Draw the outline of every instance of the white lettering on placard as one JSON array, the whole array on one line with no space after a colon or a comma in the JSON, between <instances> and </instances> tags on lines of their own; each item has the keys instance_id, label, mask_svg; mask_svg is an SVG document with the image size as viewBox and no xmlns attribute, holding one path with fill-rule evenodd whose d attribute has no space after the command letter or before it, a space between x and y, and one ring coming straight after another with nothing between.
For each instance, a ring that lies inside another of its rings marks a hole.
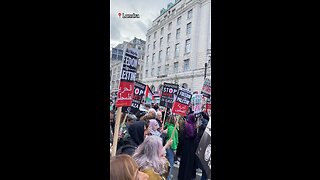
<instances>
[{"instance_id":1,"label":"white lettering on placard","mask_svg":"<svg viewBox=\"0 0 320 180\"><path fill-rule=\"evenodd\" d=\"M124 70L123 69L121 76L121 78L122 80L135 81L136 76L136 72L132 72Z\"/></svg>"},{"instance_id":2,"label":"white lettering on placard","mask_svg":"<svg viewBox=\"0 0 320 180\"><path fill-rule=\"evenodd\" d=\"M189 100L183 99L179 97L177 97L177 101L182 103L185 104L189 104L191 102Z\"/></svg>"},{"instance_id":3,"label":"white lettering on placard","mask_svg":"<svg viewBox=\"0 0 320 180\"><path fill-rule=\"evenodd\" d=\"M126 55L124 62L125 65L132 66L130 67L136 68L137 66L138 61L135 59L131 58L127 56Z\"/></svg>"},{"instance_id":4,"label":"white lettering on placard","mask_svg":"<svg viewBox=\"0 0 320 180\"><path fill-rule=\"evenodd\" d=\"M185 97L189 99L191 98L191 95L183 92L182 90L180 93L180 95Z\"/></svg>"}]
</instances>

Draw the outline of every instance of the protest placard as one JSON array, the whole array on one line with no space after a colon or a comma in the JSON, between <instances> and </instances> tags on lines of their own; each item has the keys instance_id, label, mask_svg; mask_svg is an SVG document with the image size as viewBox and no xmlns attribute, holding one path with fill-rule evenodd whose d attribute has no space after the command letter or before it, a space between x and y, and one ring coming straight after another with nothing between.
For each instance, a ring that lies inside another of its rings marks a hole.
<instances>
[{"instance_id":1,"label":"protest placard","mask_svg":"<svg viewBox=\"0 0 320 180\"><path fill-rule=\"evenodd\" d=\"M173 113L183 116L186 116L186 113L189 107L189 103L190 105L192 95L191 92L185 89L180 89L178 92L177 97L174 102L172 110L172 114Z\"/></svg>"},{"instance_id":2,"label":"protest placard","mask_svg":"<svg viewBox=\"0 0 320 180\"><path fill-rule=\"evenodd\" d=\"M204 168L205 171L208 179L211 179L211 120L209 120L209 121L201 139L198 147L196 151L196 154L199 158L203 168Z\"/></svg>"},{"instance_id":3,"label":"protest placard","mask_svg":"<svg viewBox=\"0 0 320 180\"><path fill-rule=\"evenodd\" d=\"M192 111L196 114L200 113L202 109L202 95L200 94L193 94L191 102L192 104Z\"/></svg>"},{"instance_id":4,"label":"protest placard","mask_svg":"<svg viewBox=\"0 0 320 180\"><path fill-rule=\"evenodd\" d=\"M127 49L124 59L122 69L120 76L120 83L117 98L116 106L118 107L127 106L131 106L133 98L134 87L134 83L136 78L136 70L138 63L138 54L135 49Z\"/></svg>"},{"instance_id":5,"label":"protest placard","mask_svg":"<svg viewBox=\"0 0 320 180\"><path fill-rule=\"evenodd\" d=\"M204 82L203 89L202 87L201 94L203 94L204 97L210 98L211 96L211 80L207 78L206 78Z\"/></svg>"},{"instance_id":6,"label":"protest placard","mask_svg":"<svg viewBox=\"0 0 320 180\"><path fill-rule=\"evenodd\" d=\"M162 90L162 93L160 101L160 106L162 106L168 108L172 108L172 107L174 100L174 99L177 94L179 87L180 86L176 84L164 83Z\"/></svg>"},{"instance_id":7,"label":"protest placard","mask_svg":"<svg viewBox=\"0 0 320 180\"><path fill-rule=\"evenodd\" d=\"M134 85L134 91L133 98L131 106L128 106L122 107L122 112L130 113L134 114L139 110L142 99L143 99L146 86L145 84L139 82L135 82Z\"/></svg>"}]
</instances>

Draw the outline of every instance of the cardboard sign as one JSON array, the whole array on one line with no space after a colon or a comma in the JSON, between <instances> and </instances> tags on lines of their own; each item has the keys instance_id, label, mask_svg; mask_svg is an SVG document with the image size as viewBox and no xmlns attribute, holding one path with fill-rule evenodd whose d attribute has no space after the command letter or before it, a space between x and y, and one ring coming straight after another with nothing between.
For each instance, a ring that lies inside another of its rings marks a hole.
<instances>
[{"instance_id":1,"label":"cardboard sign","mask_svg":"<svg viewBox=\"0 0 320 180\"><path fill-rule=\"evenodd\" d=\"M211 80L207 78L206 78L204 82L203 89L202 87L201 94L203 94L204 97L210 98L211 96Z\"/></svg>"},{"instance_id":2,"label":"cardboard sign","mask_svg":"<svg viewBox=\"0 0 320 180\"><path fill-rule=\"evenodd\" d=\"M160 106L166 107L168 108L172 108L173 102L174 104L174 99L177 94L179 87L180 86L176 84L164 83L164 85L162 89L162 94L160 100Z\"/></svg>"},{"instance_id":3,"label":"cardboard sign","mask_svg":"<svg viewBox=\"0 0 320 180\"><path fill-rule=\"evenodd\" d=\"M198 147L196 151L196 155L198 156L203 167L207 175L207 179L211 179L211 121L210 119L201 139Z\"/></svg>"},{"instance_id":4,"label":"cardboard sign","mask_svg":"<svg viewBox=\"0 0 320 180\"><path fill-rule=\"evenodd\" d=\"M200 113L202 108L202 95L200 94L193 94L191 102L192 104L192 111L196 114Z\"/></svg>"},{"instance_id":5,"label":"cardboard sign","mask_svg":"<svg viewBox=\"0 0 320 180\"><path fill-rule=\"evenodd\" d=\"M192 93L184 89L180 89L178 92L177 97L175 100L174 105L173 103L172 113L178 114L182 116L186 116L186 113L189 107L190 102L191 104Z\"/></svg>"},{"instance_id":6,"label":"cardboard sign","mask_svg":"<svg viewBox=\"0 0 320 180\"><path fill-rule=\"evenodd\" d=\"M126 106L122 108L122 112L132 113L134 114L139 110L142 99L143 99L146 86L146 85L139 82L135 82L134 85L134 91L133 98L131 106Z\"/></svg>"},{"instance_id":7,"label":"cardboard sign","mask_svg":"<svg viewBox=\"0 0 320 180\"><path fill-rule=\"evenodd\" d=\"M120 83L117 97L116 107L129 106L131 106L133 97L134 89L134 84L136 76L136 70L138 63L138 54L136 50L134 49L127 49L124 59L122 69L120 76Z\"/></svg>"}]
</instances>

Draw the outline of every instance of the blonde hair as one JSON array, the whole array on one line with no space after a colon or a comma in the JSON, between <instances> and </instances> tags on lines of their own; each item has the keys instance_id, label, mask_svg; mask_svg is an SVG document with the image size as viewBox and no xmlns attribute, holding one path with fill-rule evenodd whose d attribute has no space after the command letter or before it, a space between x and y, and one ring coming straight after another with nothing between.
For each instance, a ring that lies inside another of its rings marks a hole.
<instances>
[{"instance_id":1,"label":"blonde hair","mask_svg":"<svg viewBox=\"0 0 320 180\"><path fill-rule=\"evenodd\" d=\"M122 155L118 155L111 158L110 163L110 179L115 180L130 180L134 179L135 176L138 171L139 168L137 164L134 159L130 156L125 154L120 154Z\"/></svg>"}]
</instances>

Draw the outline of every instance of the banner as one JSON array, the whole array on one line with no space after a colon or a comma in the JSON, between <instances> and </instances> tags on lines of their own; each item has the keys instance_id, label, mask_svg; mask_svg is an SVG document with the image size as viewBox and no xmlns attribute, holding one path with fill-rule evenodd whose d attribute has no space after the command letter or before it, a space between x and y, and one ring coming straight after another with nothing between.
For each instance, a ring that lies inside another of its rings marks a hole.
<instances>
[{"instance_id":1,"label":"banner","mask_svg":"<svg viewBox=\"0 0 320 180\"><path fill-rule=\"evenodd\" d=\"M207 78L206 78L204 82L203 89L202 87L201 94L203 94L204 97L210 98L211 96L211 80Z\"/></svg>"},{"instance_id":2,"label":"banner","mask_svg":"<svg viewBox=\"0 0 320 180\"><path fill-rule=\"evenodd\" d=\"M120 83L117 97L116 107L129 106L131 106L133 97L134 88L134 84L136 77L136 70L138 63L138 54L136 50L134 49L127 49L124 59L122 69L120 76Z\"/></svg>"},{"instance_id":3,"label":"banner","mask_svg":"<svg viewBox=\"0 0 320 180\"><path fill-rule=\"evenodd\" d=\"M203 167L207 175L207 179L211 179L211 121L210 119L201 139L198 147L196 151L196 155L198 156Z\"/></svg>"},{"instance_id":4,"label":"banner","mask_svg":"<svg viewBox=\"0 0 320 180\"><path fill-rule=\"evenodd\" d=\"M191 101L192 105L192 111L196 114L200 113L202 109L202 95L200 94L193 94Z\"/></svg>"},{"instance_id":5,"label":"banner","mask_svg":"<svg viewBox=\"0 0 320 180\"><path fill-rule=\"evenodd\" d=\"M134 93L132 103L130 107L126 106L122 108L122 112L132 113L134 114L138 111L142 100L144 96L145 88L146 90L146 85L142 83L138 82L135 82L134 85Z\"/></svg>"},{"instance_id":6,"label":"banner","mask_svg":"<svg viewBox=\"0 0 320 180\"><path fill-rule=\"evenodd\" d=\"M174 105L173 103L172 113L178 114L182 116L186 116L186 113L189 107L189 103L190 105L192 95L191 92L190 92L185 89L181 89L178 91L177 98L175 100Z\"/></svg>"},{"instance_id":7,"label":"banner","mask_svg":"<svg viewBox=\"0 0 320 180\"><path fill-rule=\"evenodd\" d=\"M177 94L179 87L180 86L176 84L164 83L164 85L162 89L162 94L160 100L160 106L166 107L168 108L172 108L173 102L174 104L174 99Z\"/></svg>"}]
</instances>

